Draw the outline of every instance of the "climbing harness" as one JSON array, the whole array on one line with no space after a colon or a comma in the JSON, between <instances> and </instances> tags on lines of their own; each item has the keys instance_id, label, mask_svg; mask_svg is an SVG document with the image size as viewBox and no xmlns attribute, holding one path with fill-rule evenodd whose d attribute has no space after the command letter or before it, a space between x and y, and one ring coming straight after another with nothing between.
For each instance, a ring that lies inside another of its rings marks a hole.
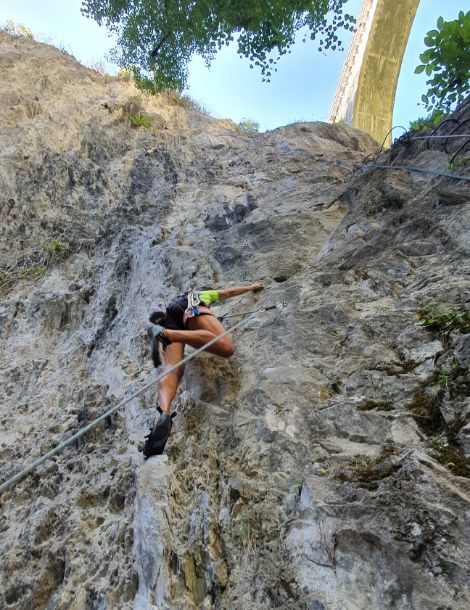
<instances>
[{"instance_id":1,"label":"climbing harness","mask_svg":"<svg viewBox=\"0 0 470 610\"><path fill-rule=\"evenodd\" d=\"M187 307L183 315L183 325L186 326L187 319L204 314L214 315L210 308L203 299L202 294L205 293L207 294L208 291L195 291L191 288L190 288L187 295Z\"/></svg>"},{"instance_id":2,"label":"climbing harness","mask_svg":"<svg viewBox=\"0 0 470 610\"><path fill-rule=\"evenodd\" d=\"M187 299L188 301L187 308L184 313L184 317L187 319L199 315L199 311L198 306L201 302L196 293L195 293L191 287L188 291Z\"/></svg>"},{"instance_id":3,"label":"climbing harness","mask_svg":"<svg viewBox=\"0 0 470 610\"><path fill-rule=\"evenodd\" d=\"M6 490L63 449L82 437L101 422L109 417L131 401L139 396L150 387L167 375L188 362L196 356L206 350L212 345L231 332L254 317L259 311L263 311L263 307L251 312L247 312L241 320L228 329L188 355L181 361L167 369L162 373L148 381L138 390L108 410L74 434L60 443L54 448L34 461L28 466L9 478L0 485L0 494ZM275 308L271 306L265 309L267 310Z\"/></svg>"},{"instance_id":4,"label":"climbing harness","mask_svg":"<svg viewBox=\"0 0 470 610\"><path fill-rule=\"evenodd\" d=\"M179 295L172 299L167 307L167 312L169 307L178 308L183 314L183 326L185 326L188 319L201 314L204 313L212 314L209 307L205 305L205 303L200 296L203 291L195 291L192 287L186 292Z\"/></svg>"}]
</instances>

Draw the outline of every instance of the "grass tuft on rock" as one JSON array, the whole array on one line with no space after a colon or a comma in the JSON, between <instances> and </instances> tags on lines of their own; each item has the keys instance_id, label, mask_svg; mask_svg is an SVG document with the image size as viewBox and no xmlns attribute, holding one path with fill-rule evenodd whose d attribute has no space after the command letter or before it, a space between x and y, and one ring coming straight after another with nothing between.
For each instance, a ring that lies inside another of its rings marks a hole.
<instances>
[{"instance_id":1,"label":"grass tuft on rock","mask_svg":"<svg viewBox=\"0 0 470 610\"><path fill-rule=\"evenodd\" d=\"M431 449L434 459L455 475L470 478L470 460L463 455L456 446L450 445L442 445L436 441L429 444L429 448Z\"/></svg>"},{"instance_id":2,"label":"grass tuft on rock","mask_svg":"<svg viewBox=\"0 0 470 610\"><path fill-rule=\"evenodd\" d=\"M32 281L37 279L43 276L51 265L59 263L69 252L71 246L58 239L53 239L43 245L41 249L25 254L18 258L10 264L5 264L0 267L0 294L6 294L14 288L19 282Z\"/></svg>"},{"instance_id":3,"label":"grass tuft on rock","mask_svg":"<svg viewBox=\"0 0 470 610\"><path fill-rule=\"evenodd\" d=\"M57 239L53 239L45 244L43 248L44 252L50 255L56 255L65 253L68 249L68 245L65 243Z\"/></svg>"},{"instance_id":4,"label":"grass tuft on rock","mask_svg":"<svg viewBox=\"0 0 470 610\"><path fill-rule=\"evenodd\" d=\"M127 118L132 126L137 128L142 127L146 129L150 129L156 119L150 115L146 115L140 112L134 114L130 113L127 114Z\"/></svg>"},{"instance_id":5,"label":"grass tuft on rock","mask_svg":"<svg viewBox=\"0 0 470 610\"><path fill-rule=\"evenodd\" d=\"M18 271L18 275L19 279L35 279L39 277L45 273L46 269L45 265L32 265L30 266L26 266L20 267Z\"/></svg>"},{"instance_id":6,"label":"grass tuft on rock","mask_svg":"<svg viewBox=\"0 0 470 610\"><path fill-rule=\"evenodd\" d=\"M419 324L442 335L446 336L451 332L457 330L463 333L470 333L470 309L464 309L457 311L452 311L442 305L435 303L431 303L418 311Z\"/></svg>"},{"instance_id":7,"label":"grass tuft on rock","mask_svg":"<svg viewBox=\"0 0 470 610\"><path fill-rule=\"evenodd\" d=\"M445 422L440 409L440 402L442 393L442 389L433 387L427 389L422 388L416 391L411 402L407 407L419 427L425 434L430 435L439 433L445 428Z\"/></svg>"},{"instance_id":8,"label":"grass tuft on rock","mask_svg":"<svg viewBox=\"0 0 470 610\"><path fill-rule=\"evenodd\" d=\"M341 481L349 481L355 483L359 486L371 491L376 490L379 486L379 481L389 477L399 470L401 464L394 459L400 452L399 448L392 446L388 446L383 449L381 453L377 457L370 459L362 457L342 466L340 471L335 474L335 478Z\"/></svg>"},{"instance_id":9,"label":"grass tuft on rock","mask_svg":"<svg viewBox=\"0 0 470 610\"><path fill-rule=\"evenodd\" d=\"M382 411L391 411L395 409L393 402L389 400L373 400L373 399L357 405L357 409L360 411L369 411L373 410Z\"/></svg>"}]
</instances>

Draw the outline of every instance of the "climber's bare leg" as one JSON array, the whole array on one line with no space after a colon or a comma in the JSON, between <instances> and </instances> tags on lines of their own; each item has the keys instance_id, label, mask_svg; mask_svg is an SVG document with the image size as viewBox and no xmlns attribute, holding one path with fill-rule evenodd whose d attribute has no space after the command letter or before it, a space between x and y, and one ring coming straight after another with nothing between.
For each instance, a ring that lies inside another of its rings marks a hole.
<instances>
[{"instance_id":1,"label":"climber's bare leg","mask_svg":"<svg viewBox=\"0 0 470 610\"><path fill-rule=\"evenodd\" d=\"M210 333L212 335L211 339L225 332L225 330L222 324L215 316L204 314L190 318L187 321L188 332ZM226 335L208 348L207 351L224 358L230 358L234 353L235 349L230 335Z\"/></svg>"},{"instance_id":2,"label":"climber's bare leg","mask_svg":"<svg viewBox=\"0 0 470 610\"><path fill-rule=\"evenodd\" d=\"M184 365L178 366L178 368L164 376L158 383L157 388L157 394L158 404L163 411L170 415L171 404L175 396L184 372ZM164 353L164 360L163 371L167 370L182 360L184 356L184 344L176 342L168 345Z\"/></svg>"},{"instance_id":3,"label":"climber's bare leg","mask_svg":"<svg viewBox=\"0 0 470 610\"><path fill-rule=\"evenodd\" d=\"M187 319L187 324L188 330L180 331L178 330L164 329L164 334L172 343L181 344L187 344L195 348L201 347L219 335L223 333L225 329L219 320L215 316L204 314ZM234 354L234 347L231 337L226 335L208 348L207 351L224 358L228 358Z\"/></svg>"}]
</instances>

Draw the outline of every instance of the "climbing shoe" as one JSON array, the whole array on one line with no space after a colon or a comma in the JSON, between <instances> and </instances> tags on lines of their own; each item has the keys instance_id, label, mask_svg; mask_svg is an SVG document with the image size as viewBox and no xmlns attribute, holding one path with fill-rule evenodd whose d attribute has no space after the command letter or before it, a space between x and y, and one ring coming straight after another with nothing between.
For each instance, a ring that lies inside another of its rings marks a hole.
<instances>
[{"instance_id":1,"label":"climbing shoe","mask_svg":"<svg viewBox=\"0 0 470 610\"><path fill-rule=\"evenodd\" d=\"M154 426L150 429L150 433L145 438L145 443L142 450L145 460L154 455L161 455L163 452L167 441L170 435L172 427L172 417L166 413L163 412Z\"/></svg>"},{"instance_id":2,"label":"climbing shoe","mask_svg":"<svg viewBox=\"0 0 470 610\"><path fill-rule=\"evenodd\" d=\"M149 339L151 343L151 355L154 366L157 367L163 363L163 355L166 348L170 343L169 339L166 338L163 332L163 327L157 324L152 324L147 328L147 332Z\"/></svg>"}]
</instances>

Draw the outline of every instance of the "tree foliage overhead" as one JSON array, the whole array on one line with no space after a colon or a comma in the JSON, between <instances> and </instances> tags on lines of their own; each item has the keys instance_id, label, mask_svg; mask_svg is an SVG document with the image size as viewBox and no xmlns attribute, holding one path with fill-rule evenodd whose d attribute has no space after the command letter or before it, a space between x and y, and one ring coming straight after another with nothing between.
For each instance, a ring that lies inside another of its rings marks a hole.
<instances>
[{"instance_id":1,"label":"tree foliage overhead","mask_svg":"<svg viewBox=\"0 0 470 610\"><path fill-rule=\"evenodd\" d=\"M347 0L83 0L81 12L118 35L118 43L111 53L112 59L122 67L132 69L137 80L143 87L153 91L165 88L181 90L186 84L189 59L195 53L203 57L208 66L220 48L237 39L239 55L249 59L251 67L258 66L264 79L268 81L280 57L289 52L298 30L305 28L312 40L318 36L320 50L343 48L337 32L341 29L353 30L354 18L344 12L343 7Z\"/></svg>"},{"instance_id":2,"label":"tree foliage overhead","mask_svg":"<svg viewBox=\"0 0 470 610\"><path fill-rule=\"evenodd\" d=\"M427 50L420 55L421 64L416 67L415 73L426 72L427 76L433 76L425 82L429 87L427 94L422 96L422 100L427 110L436 110L449 111L454 104L463 101L470 92L470 10L466 13L460 11L457 20L446 22L440 16L437 22L437 28L428 32L424 40Z\"/></svg>"}]
</instances>

